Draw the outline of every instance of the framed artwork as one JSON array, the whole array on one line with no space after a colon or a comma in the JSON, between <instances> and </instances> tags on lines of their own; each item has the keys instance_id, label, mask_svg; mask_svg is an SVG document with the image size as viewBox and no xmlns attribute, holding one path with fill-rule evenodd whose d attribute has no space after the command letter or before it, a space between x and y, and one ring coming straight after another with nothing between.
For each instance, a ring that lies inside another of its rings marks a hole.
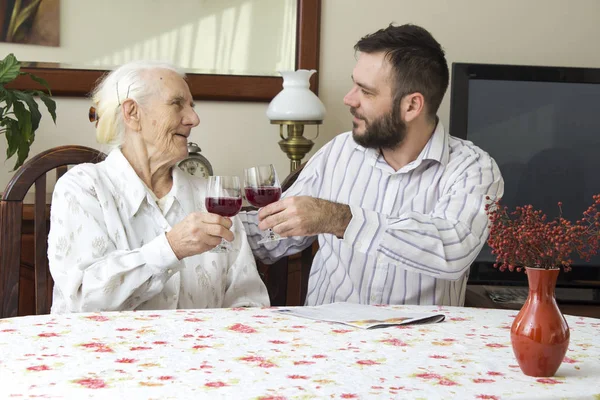
<instances>
[{"instance_id":1,"label":"framed artwork","mask_svg":"<svg viewBox=\"0 0 600 400\"><path fill-rule=\"evenodd\" d=\"M60 28L59 24L60 20L60 0L0 0L0 42L7 42L23 44L29 44L45 46L59 46Z\"/></svg>"}]
</instances>

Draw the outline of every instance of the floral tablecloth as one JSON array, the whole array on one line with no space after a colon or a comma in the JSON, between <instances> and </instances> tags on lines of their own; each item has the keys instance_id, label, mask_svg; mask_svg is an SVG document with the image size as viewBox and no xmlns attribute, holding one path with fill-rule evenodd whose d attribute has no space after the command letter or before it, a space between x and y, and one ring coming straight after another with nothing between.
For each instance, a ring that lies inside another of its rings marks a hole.
<instances>
[{"instance_id":1,"label":"floral tablecloth","mask_svg":"<svg viewBox=\"0 0 600 400\"><path fill-rule=\"evenodd\" d=\"M35 316L0 320L0 398L63 398L72 399L95 398L128 399L197 399L201 398L256 399L330 398L337 399L369 398L478 399L585 398L600 399L600 320L578 317L567 317L571 330L571 341L568 354L554 378L531 378L522 374L512 353L509 331L515 311L444 307L396 306L411 312L443 312L447 321L435 324L364 330L333 323L314 321L277 313L272 309L226 309L109 313Z\"/></svg>"}]
</instances>

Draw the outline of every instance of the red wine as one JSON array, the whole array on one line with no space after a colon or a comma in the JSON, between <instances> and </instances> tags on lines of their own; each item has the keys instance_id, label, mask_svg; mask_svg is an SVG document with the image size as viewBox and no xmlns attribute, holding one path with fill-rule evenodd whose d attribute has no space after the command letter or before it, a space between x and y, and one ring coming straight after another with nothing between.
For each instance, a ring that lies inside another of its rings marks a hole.
<instances>
[{"instance_id":1,"label":"red wine","mask_svg":"<svg viewBox=\"0 0 600 400\"><path fill-rule=\"evenodd\" d=\"M281 195L281 187L262 186L257 187L245 187L245 193L246 197L249 203L256 207L263 207L280 199Z\"/></svg>"},{"instance_id":2,"label":"red wine","mask_svg":"<svg viewBox=\"0 0 600 400\"><path fill-rule=\"evenodd\" d=\"M205 200L205 205L208 212L214 213L220 215L224 217L232 217L236 215L240 211L242 204L242 198L224 197L207 197Z\"/></svg>"}]
</instances>

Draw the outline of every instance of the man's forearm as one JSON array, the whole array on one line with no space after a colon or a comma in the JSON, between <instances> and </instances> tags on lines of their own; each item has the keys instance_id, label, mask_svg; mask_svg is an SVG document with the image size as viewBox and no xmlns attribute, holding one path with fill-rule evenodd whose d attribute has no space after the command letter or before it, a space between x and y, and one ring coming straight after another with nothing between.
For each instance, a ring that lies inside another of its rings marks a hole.
<instances>
[{"instance_id":1,"label":"man's forearm","mask_svg":"<svg viewBox=\"0 0 600 400\"><path fill-rule=\"evenodd\" d=\"M319 207L323 218L318 222L323 225L318 227L317 231L332 234L339 238L342 238L352 218L352 214L349 206L344 204L336 203L325 200L319 199Z\"/></svg>"}]
</instances>

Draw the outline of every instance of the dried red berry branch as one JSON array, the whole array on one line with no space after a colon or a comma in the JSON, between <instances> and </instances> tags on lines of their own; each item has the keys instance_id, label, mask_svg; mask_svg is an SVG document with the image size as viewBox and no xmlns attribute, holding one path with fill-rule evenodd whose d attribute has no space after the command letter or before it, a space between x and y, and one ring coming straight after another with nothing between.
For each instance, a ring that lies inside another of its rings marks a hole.
<instances>
[{"instance_id":1,"label":"dried red berry branch","mask_svg":"<svg viewBox=\"0 0 600 400\"><path fill-rule=\"evenodd\" d=\"M558 217L552 220L548 220L546 215L529 205L517 207L511 212L498 201L490 202L489 196L485 209L490 221L488 243L496 257L495 267L503 271L507 269L520 271L524 267L536 267L548 269L557 269L562 267L565 271L569 271L573 262L572 258L575 254L587 261L598 252L600 241L600 212L597 208L600 204L600 195L594 195L593 203L583 214L582 218L574 223L562 217L562 203L558 203L560 213Z\"/></svg>"}]
</instances>

